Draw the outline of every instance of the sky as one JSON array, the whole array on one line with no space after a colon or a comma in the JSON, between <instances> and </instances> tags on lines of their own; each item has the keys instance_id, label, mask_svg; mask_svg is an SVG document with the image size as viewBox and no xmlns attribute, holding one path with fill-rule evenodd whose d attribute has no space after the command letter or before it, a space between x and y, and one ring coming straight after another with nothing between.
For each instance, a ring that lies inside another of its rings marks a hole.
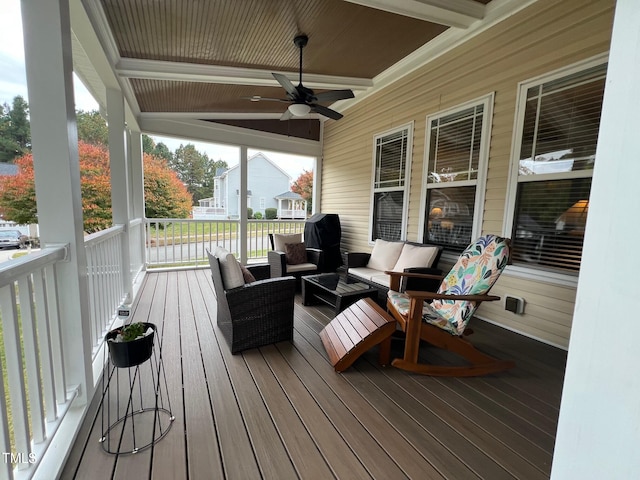
<instances>
[{"instance_id":1,"label":"sky","mask_svg":"<svg viewBox=\"0 0 640 480\"><path fill-rule=\"evenodd\" d=\"M19 0L0 0L0 17L2 25L0 29L0 104L11 104L14 97L21 94L28 102L24 56L24 49L22 39L22 26ZM212 160L225 160L230 167L239 162L239 147L201 142L150 135L156 143L163 142L173 152L182 144L192 143L199 152L206 153ZM313 169L313 158L260 150L291 176L292 180L296 180L303 171ZM74 92L77 110L89 111L98 109L98 104L74 74ZM256 154L259 150L248 149L249 156Z\"/></svg>"}]
</instances>

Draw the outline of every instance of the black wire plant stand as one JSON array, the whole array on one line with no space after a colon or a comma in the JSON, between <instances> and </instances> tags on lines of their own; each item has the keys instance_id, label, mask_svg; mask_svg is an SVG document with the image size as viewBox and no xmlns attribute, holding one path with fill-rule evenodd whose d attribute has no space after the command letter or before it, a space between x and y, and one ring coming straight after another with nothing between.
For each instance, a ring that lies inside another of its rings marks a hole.
<instances>
[{"instance_id":1,"label":"black wire plant stand","mask_svg":"<svg viewBox=\"0 0 640 480\"><path fill-rule=\"evenodd\" d=\"M171 407L162 355L162 348L157 349L152 347L158 329L151 323L145 323L143 327L152 329L153 333L143 338L127 342L113 342L108 340L116 336L116 331L109 332L105 337L108 348L104 349L106 369L102 379L101 422L101 436L99 440L104 451L110 454L128 455L137 453L152 446L167 435L175 419ZM128 391L127 401L121 400L122 393ZM142 379L147 375L151 377L151 385Z\"/></svg>"}]
</instances>

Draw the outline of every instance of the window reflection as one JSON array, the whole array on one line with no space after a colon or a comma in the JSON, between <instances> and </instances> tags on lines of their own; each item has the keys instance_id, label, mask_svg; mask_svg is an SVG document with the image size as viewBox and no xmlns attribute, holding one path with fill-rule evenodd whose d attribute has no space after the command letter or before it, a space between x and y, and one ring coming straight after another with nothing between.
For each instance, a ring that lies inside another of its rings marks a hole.
<instances>
[{"instance_id":1,"label":"window reflection","mask_svg":"<svg viewBox=\"0 0 640 480\"><path fill-rule=\"evenodd\" d=\"M473 208L475 197L475 186L457 187L430 190L427 202L428 221L426 223L426 231L424 237L428 239L428 243L442 245L449 250L460 253L466 246L470 244L473 224Z\"/></svg>"}]
</instances>

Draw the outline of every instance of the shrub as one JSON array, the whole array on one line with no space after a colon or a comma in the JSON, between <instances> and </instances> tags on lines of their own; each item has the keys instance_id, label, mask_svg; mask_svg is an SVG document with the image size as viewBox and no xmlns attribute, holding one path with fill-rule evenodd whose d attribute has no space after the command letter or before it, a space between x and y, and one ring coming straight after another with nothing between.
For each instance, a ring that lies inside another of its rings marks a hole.
<instances>
[{"instance_id":1,"label":"shrub","mask_svg":"<svg viewBox=\"0 0 640 480\"><path fill-rule=\"evenodd\" d=\"M265 209L265 218L268 220L273 220L277 218L277 209L275 208L269 208Z\"/></svg>"},{"instance_id":2,"label":"shrub","mask_svg":"<svg viewBox=\"0 0 640 480\"><path fill-rule=\"evenodd\" d=\"M256 220L262 219L262 213L260 212L256 212L254 215L254 219L258 219Z\"/></svg>"},{"instance_id":3,"label":"shrub","mask_svg":"<svg viewBox=\"0 0 640 480\"><path fill-rule=\"evenodd\" d=\"M248 209L247 207L247 219L252 219L253 217L253 209L249 207Z\"/></svg>"}]
</instances>

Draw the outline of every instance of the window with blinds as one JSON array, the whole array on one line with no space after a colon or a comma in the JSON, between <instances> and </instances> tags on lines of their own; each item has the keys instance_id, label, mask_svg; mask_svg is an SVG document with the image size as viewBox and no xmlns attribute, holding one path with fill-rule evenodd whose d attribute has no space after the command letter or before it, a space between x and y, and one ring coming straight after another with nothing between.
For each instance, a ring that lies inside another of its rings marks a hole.
<instances>
[{"instance_id":1,"label":"window with blinds","mask_svg":"<svg viewBox=\"0 0 640 480\"><path fill-rule=\"evenodd\" d=\"M481 166L486 164L486 153L483 145L484 116L492 98L491 96L474 105L461 107L427 119L428 130L427 134L428 150L426 161L426 203L424 209L424 227L423 238L425 242L442 245L447 252L460 253L470 244L474 234L474 219L478 178Z\"/></svg>"},{"instance_id":2,"label":"window with blinds","mask_svg":"<svg viewBox=\"0 0 640 480\"><path fill-rule=\"evenodd\" d=\"M512 231L513 263L570 273L579 271L588 208L592 174L595 158L606 75L606 64L602 64L535 85L526 85L521 89L524 105L520 122L522 134L517 160L518 164L517 187Z\"/></svg>"},{"instance_id":3,"label":"window with blinds","mask_svg":"<svg viewBox=\"0 0 640 480\"><path fill-rule=\"evenodd\" d=\"M406 225L407 177L412 137L412 126L408 125L397 130L380 135L374 137L374 161L373 178L372 213L370 238L373 242L377 238L390 241L404 239L404 226Z\"/></svg>"}]
</instances>

